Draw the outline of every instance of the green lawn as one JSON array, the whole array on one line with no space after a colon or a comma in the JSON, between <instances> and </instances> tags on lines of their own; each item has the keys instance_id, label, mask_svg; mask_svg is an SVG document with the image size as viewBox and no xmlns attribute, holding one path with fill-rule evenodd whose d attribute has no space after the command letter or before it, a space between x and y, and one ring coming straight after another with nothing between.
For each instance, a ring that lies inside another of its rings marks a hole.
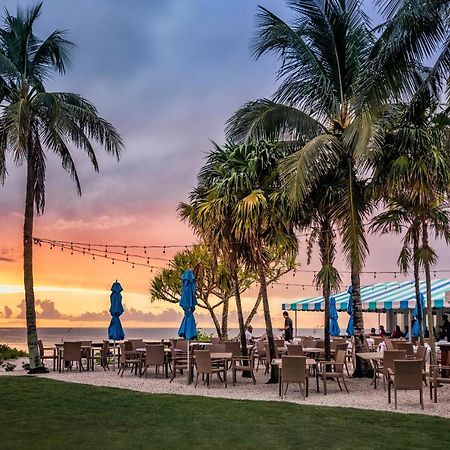
<instances>
[{"instance_id":1,"label":"green lawn","mask_svg":"<svg viewBox=\"0 0 450 450\"><path fill-rule=\"evenodd\" d=\"M427 449L448 447L450 440L450 421L433 417L298 405L276 402L241 401L170 395L150 395L124 390L66 383L29 377L2 377L0 379L0 449L41 448L78 449L125 448L135 449L234 448L258 449L271 448L338 448L391 449L412 448Z\"/></svg>"}]
</instances>

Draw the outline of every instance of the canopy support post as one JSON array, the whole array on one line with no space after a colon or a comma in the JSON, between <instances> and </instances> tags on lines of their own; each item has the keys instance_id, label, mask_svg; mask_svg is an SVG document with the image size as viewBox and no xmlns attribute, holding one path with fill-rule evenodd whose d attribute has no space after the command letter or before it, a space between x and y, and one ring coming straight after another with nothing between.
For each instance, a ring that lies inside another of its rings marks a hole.
<instances>
[{"instance_id":1,"label":"canopy support post","mask_svg":"<svg viewBox=\"0 0 450 450\"><path fill-rule=\"evenodd\" d=\"M297 314L297 310L295 310L294 315L295 330L294 337L298 338L298 327Z\"/></svg>"}]
</instances>

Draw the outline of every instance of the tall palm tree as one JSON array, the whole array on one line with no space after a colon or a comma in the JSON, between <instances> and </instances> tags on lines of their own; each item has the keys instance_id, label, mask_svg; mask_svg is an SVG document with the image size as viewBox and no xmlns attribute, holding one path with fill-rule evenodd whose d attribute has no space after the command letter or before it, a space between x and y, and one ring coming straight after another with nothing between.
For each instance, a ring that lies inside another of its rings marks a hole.
<instances>
[{"instance_id":1,"label":"tall palm tree","mask_svg":"<svg viewBox=\"0 0 450 450\"><path fill-rule=\"evenodd\" d=\"M3 26L0 30L0 177L3 181L6 174L6 158L9 153L17 164L26 164L27 169L25 210L23 232L24 278L27 328L27 338L31 370L36 371L42 370L42 363L39 357L36 324L35 299L33 285L33 225L34 213L43 214L45 205L46 151L52 152L61 159L63 169L69 173L76 185L77 191L81 195L81 188L76 168L69 149L69 143L86 152L92 163L95 170L98 171L98 165L92 141L96 141L102 145L107 152L119 158L120 152L123 146L121 138L112 125L98 115L96 108L88 101L77 94L62 92L46 92L45 83L52 73L65 74L74 44L67 40L64 32L57 30L44 39L40 39L34 32L34 25L41 12L42 3L26 11L19 9L14 17L7 10Z\"/></svg>"},{"instance_id":2,"label":"tall palm tree","mask_svg":"<svg viewBox=\"0 0 450 450\"><path fill-rule=\"evenodd\" d=\"M379 150L372 155L376 169L374 176L374 182L388 203L388 211L378 217L378 227L382 231L391 228L399 232L401 224L408 227L405 237L405 243L413 243L413 256L416 285L416 295L420 296L417 285L419 263L424 267L426 283L426 304L427 320L431 340L434 341L431 290L431 266L437 261L437 256L429 244L428 236L431 229L436 238L444 237L448 243L450 239L450 213L448 209L448 189L450 185L450 154L449 150L450 122L447 110L443 110L436 100L425 90L418 96L414 96L412 102L407 104L398 104L388 116L386 129ZM433 350L431 359L435 360L435 354Z\"/></svg>"},{"instance_id":3,"label":"tall palm tree","mask_svg":"<svg viewBox=\"0 0 450 450\"><path fill-rule=\"evenodd\" d=\"M363 97L365 80L370 74L366 72L370 53L375 41L369 21L357 0L325 0L318 2L311 0L292 0L287 2L295 14L294 25L291 26L265 8L260 7L258 17L258 34L252 45L253 53L257 58L266 53L275 53L282 63L278 73L281 83L272 100L261 99L247 103L229 120L227 132L230 139L242 140L265 137L281 140L295 150L281 165L283 176L293 204L300 206L322 175L344 166L346 171L345 183L341 187L340 203L335 206L334 214L341 230L343 246L351 270L352 294L356 351L363 351L366 347L360 291L360 275L368 250L364 227L364 223L371 211L371 204L367 192L365 154L376 130L372 127L371 112ZM358 358L355 376L370 376L370 367Z\"/></svg>"}]
</instances>

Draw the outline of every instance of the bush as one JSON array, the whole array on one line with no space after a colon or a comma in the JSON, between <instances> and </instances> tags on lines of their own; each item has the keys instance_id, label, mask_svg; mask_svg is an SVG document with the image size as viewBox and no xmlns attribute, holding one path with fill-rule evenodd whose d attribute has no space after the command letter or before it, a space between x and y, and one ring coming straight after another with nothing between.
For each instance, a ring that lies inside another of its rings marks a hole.
<instances>
[{"instance_id":1,"label":"bush","mask_svg":"<svg viewBox=\"0 0 450 450\"><path fill-rule=\"evenodd\" d=\"M6 372L10 372L15 370L14 369L16 368L16 365L12 363L8 362L2 365L2 366Z\"/></svg>"},{"instance_id":2,"label":"bush","mask_svg":"<svg viewBox=\"0 0 450 450\"><path fill-rule=\"evenodd\" d=\"M199 327L197 330L197 337L196 341L201 342L210 342L213 335L212 333L208 334L207 333L203 333Z\"/></svg>"},{"instance_id":3,"label":"bush","mask_svg":"<svg viewBox=\"0 0 450 450\"><path fill-rule=\"evenodd\" d=\"M3 360L16 359L20 357L26 357L27 353L24 351L19 350L15 348L12 348L7 345L3 344L0 344L0 360Z\"/></svg>"}]
</instances>

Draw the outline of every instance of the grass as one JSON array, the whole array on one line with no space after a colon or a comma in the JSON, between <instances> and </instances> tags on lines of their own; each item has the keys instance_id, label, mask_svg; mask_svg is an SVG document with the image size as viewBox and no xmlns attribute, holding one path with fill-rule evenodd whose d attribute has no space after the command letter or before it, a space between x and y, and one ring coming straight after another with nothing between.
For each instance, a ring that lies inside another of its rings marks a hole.
<instances>
[{"instance_id":1,"label":"grass","mask_svg":"<svg viewBox=\"0 0 450 450\"><path fill-rule=\"evenodd\" d=\"M61 448L70 449L132 448L137 449L159 448L163 449L212 448L216 449L315 448L349 449L353 448L376 449L384 448L403 449L442 449L450 440L450 421L438 417L398 414L342 408L330 408L277 402L243 401L169 395L151 395L126 390L67 383L32 377L15 377L1 376L0 381L1 400L0 405L0 449L40 448L45 449Z\"/></svg>"}]
</instances>

